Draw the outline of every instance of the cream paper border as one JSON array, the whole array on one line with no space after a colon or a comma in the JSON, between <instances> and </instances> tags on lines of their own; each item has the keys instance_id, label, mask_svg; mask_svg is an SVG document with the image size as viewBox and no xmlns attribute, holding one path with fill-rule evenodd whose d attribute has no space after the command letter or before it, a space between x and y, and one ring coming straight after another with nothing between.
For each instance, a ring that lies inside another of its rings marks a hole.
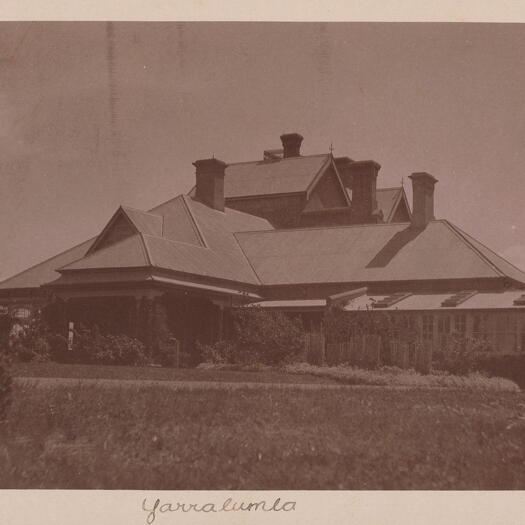
<instances>
[{"instance_id":1,"label":"cream paper border","mask_svg":"<svg viewBox=\"0 0 525 525\"><path fill-rule=\"evenodd\" d=\"M159 21L163 20L192 21L335 21L444 22L525 22L525 0L437 0L211 0L0 0L0 20L70 20Z\"/></svg>"},{"instance_id":2,"label":"cream paper border","mask_svg":"<svg viewBox=\"0 0 525 525\"><path fill-rule=\"evenodd\" d=\"M154 524L199 525L203 524L250 525L268 524L272 525L342 523L361 525L523 525L525 521L525 493L521 491L504 492L386 491L130 491L1 490L0 495L0 523L8 525L141 525L146 523L146 514L141 508L144 497L150 502L158 498L163 502L215 503L219 506L228 496L237 501L274 501L278 496L284 501L296 501L296 510L292 512L183 513L157 514ZM339 0L120 0L0 0L0 20L125 20L148 21L168 20L201 21L207 20L224 21L388 21L511 22L525 22L525 1L449 0L434 1L422 0Z\"/></svg>"}]
</instances>

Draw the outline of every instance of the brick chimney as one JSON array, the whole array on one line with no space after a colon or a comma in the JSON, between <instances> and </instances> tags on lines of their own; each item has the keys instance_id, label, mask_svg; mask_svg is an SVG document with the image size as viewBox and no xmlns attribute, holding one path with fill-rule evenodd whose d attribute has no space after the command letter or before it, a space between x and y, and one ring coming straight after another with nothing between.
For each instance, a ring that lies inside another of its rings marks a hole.
<instances>
[{"instance_id":1,"label":"brick chimney","mask_svg":"<svg viewBox=\"0 0 525 525\"><path fill-rule=\"evenodd\" d=\"M225 206L224 189L224 179L226 163L215 158L198 160L193 163L196 169L196 184L195 199L204 204L216 210L223 211Z\"/></svg>"},{"instance_id":2,"label":"brick chimney","mask_svg":"<svg viewBox=\"0 0 525 525\"><path fill-rule=\"evenodd\" d=\"M435 177L425 172L412 173L409 177L412 181L413 196L412 217L412 224L415 228L424 229L430 221L434 219L434 186L437 181Z\"/></svg>"},{"instance_id":3,"label":"brick chimney","mask_svg":"<svg viewBox=\"0 0 525 525\"><path fill-rule=\"evenodd\" d=\"M351 208L352 222L357 224L372 223L380 222L381 218L380 213L377 208L376 193L376 182L378 173L381 166L376 162L371 160L350 162L346 164L346 176L351 178L352 196Z\"/></svg>"},{"instance_id":4,"label":"brick chimney","mask_svg":"<svg viewBox=\"0 0 525 525\"><path fill-rule=\"evenodd\" d=\"M333 158L338 172L342 180L344 186L351 189L352 185L352 175L351 170L349 167L353 160L346 156L342 157Z\"/></svg>"},{"instance_id":5,"label":"brick chimney","mask_svg":"<svg viewBox=\"0 0 525 525\"><path fill-rule=\"evenodd\" d=\"M290 133L288 134L284 134L280 136L282 142L283 148L283 158L296 157L300 156L300 150L301 144L303 140L303 136L297 133Z\"/></svg>"}]
</instances>

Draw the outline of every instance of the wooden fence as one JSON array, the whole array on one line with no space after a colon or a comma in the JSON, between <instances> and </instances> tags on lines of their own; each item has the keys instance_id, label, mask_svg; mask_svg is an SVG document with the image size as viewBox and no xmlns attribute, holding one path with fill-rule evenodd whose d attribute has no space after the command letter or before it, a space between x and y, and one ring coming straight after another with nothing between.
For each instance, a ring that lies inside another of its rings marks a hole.
<instances>
[{"instance_id":1,"label":"wooden fence","mask_svg":"<svg viewBox=\"0 0 525 525\"><path fill-rule=\"evenodd\" d=\"M307 333L305 339L305 347L304 358L309 364L318 365L336 366L343 363L364 368L375 368L387 364L399 367L404 369L413 368L424 373L430 371L432 359L432 344L421 342L411 345L405 342L394 340L390 340L386 346L379 335L355 335L345 342L333 343L326 343L324 335L319 333Z\"/></svg>"}]
</instances>

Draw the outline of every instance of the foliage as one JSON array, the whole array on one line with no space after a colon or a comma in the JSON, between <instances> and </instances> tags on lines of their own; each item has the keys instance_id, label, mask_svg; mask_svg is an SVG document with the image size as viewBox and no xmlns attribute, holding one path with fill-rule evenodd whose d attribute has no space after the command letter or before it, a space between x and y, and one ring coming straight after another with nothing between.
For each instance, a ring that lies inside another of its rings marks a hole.
<instances>
[{"instance_id":1,"label":"foliage","mask_svg":"<svg viewBox=\"0 0 525 525\"><path fill-rule=\"evenodd\" d=\"M522 389L525 388L525 353L511 354L480 353L476 358L476 369L482 371L490 376L497 376L504 377L516 382Z\"/></svg>"},{"instance_id":2,"label":"foliage","mask_svg":"<svg viewBox=\"0 0 525 525\"><path fill-rule=\"evenodd\" d=\"M357 388L352 390L315 385L280 388L273 385L232 391L229 384L220 389L178 390L155 386L107 386L59 386L51 388L17 385L12 407L3 430L0 460L0 488L22 489L251 490L285 489L290 490L508 490L525 488L523 433L525 428L519 407L523 400L522 393L475 390ZM157 369L170 374L174 369ZM196 370L184 370L191 375Z\"/></svg>"},{"instance_id":3,"label":"foliage","mask_svg":"<svg viewBox=\"0 0 525 525\"><path fill-rule=\"evenodd\" d=\"M484 354L486 350L486 344L482 341L473 337L467 337L454 331L447 339L439 350L434 353L434 366L439 369L444 370L452 374L459 375L465 375L480 370L479 361L480 356Z\"/></svg>"},{"instance_id":4,"label":"foliage","mask_svg":"<svg viewBox=\"0 0 525 525\"><path fill-rule=\"evenodd\" d=\"M478 373L464 376L456 376L446 373L420 374L412 370L404 370L394 367L386 367L376 370L366 370L347 366L327 367L319 367L303 363L285 366L285 371L297 374L311 374L316 376L330 378L347 385L369 385L423 387L446 387L450 388L513 391L519 391L519 387L513 382L507 379L499 378L489 378Z\"/></svg>"},{"instance_id":5,"label":"foliage","mask_svg":"<svg viewBox=\"0 0 525 525\"><path fill-rule=\"evenodd\" d=\"M12 378L9 372L9 364L10 360L8 355L6 355L5 346L0 345L0 421L4 420L7 414L8 409L12 401Z\"/></svg>"},{"instance_id":6,"label":"foliage","mask_svg":"<svg viewBox=\"0 0 525 525\"><path fill-rule=\"evenodd\" d=\"M49 338L51 334L47 325L42 316L41 312L37 310L23 325L17 326L17 330L11 332L11 336L9 342L10 351L14 359L24 362L31 361L47 361L50 357L50 349Z\"/></svg>"},{"instance_id":7,"label":"foliage","mask_svg":"<svg viewBox=\"0 0 525 525\"><path fill-rule=\"evenodd\" d=\"M73 350L67 350L67 339L62 336L53 336L52 354L57 361L62 362L93 364L112 364L140 366L151 362L145 346L140 340L124 335L102 335L96 324L91 330L81 325L74 331Z\"/></svg>"},{"instance_id":8,"label":"foliage","mask_svg":"<svg viewBox=\"0 0 525 525\"><path fill-rule=\"evenodd\" d=\"M323 322L327 339L327 342L333 343L338 342L344 342L357 335L380 335L384 340L395 339L404 342L414 343L418 338L418 333L414 326L412 318L408 315L396 314L391 314L386 312L376 311L372 312L368 310L358 311L354 312L350 315L339 308L331 308L326 311Z\"/></svg>"},{"instance_id":9,"label":"foliage","mask_svg":"<svg viewBox=\"0 0 525 525\"><path fill-rule=\"evenodd\" d=\"M304 348L304 334L300 320L288 316L280 311L274 311L254 306L239 308L232 311L233 325L233 336L230 340L220 341L211 345L198 345L205 361L217 363L242 364L249 364L258 363L270 365L276 365L293 360Z\"/></svg>"}]
</instances>

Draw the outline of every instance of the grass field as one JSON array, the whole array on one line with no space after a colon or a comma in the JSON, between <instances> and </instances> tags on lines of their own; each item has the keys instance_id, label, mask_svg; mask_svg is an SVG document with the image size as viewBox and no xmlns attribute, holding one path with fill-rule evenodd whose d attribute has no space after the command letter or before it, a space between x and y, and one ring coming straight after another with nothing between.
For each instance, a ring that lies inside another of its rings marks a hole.
<instances>
[{"instance_id":1,"label":"grass field","mask_svg":"<svg viewBox=\"0 0 525 525\"><path fill-rule=\"evenodd\" d=\"M317 390L268 388L264 389L174 391L160 386L122 388L116 386L101 388L96 385L47 389L16 384L14 401L7 420L0 429L0 488L207 489L525 489L525 396L520 392L505 392L445 390L398 390L386 388L326 389L320 384Z\"/></svg>"},{"instance_id":2,"label":"grass field","mask_svg":"<svg viewBox=\"0 0 525 525\"><path fill-rule=\"evenodd\" d=\"M63 364L51 362L14 363L11 369L11 373L14 377L37 378L67 378L90 379L146 380L163 381L188 381L253 382L270 383L333 384L337 382L328 378L315 377L311 375L298 376L274 370L259 372L254 372L223 370L212 370L192 368L188 369L176 368L95 365Z\"/></svg>"}]
</instances>

